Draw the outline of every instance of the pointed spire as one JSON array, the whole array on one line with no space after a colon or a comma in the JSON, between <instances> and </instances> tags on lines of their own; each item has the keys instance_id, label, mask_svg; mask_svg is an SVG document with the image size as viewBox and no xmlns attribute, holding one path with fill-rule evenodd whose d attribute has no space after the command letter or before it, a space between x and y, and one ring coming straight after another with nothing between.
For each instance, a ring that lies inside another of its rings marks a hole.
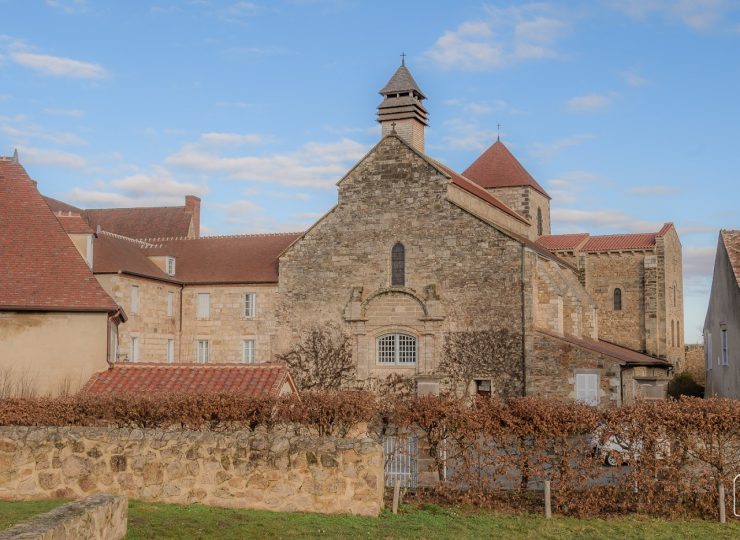
<instances>
[{"instance_id":1,"label":"pointed spire","mask_svg":"<svg viewBox=\"0 0 740 540\"><path fill-rule=\"evenodd\" d=\"M14 151L12 158L12 161L15 163L19 163L19 157L17 148L15 148Z\"/></svg>"},{"instance_id":2,"label":"pointed spire","mask_svg":"<svg viewBox=\"0 0 740 540\"><path fill-rule=\"evenodd\" d=\"M488 189L506 187L528 186L546 196L550 198L544 189L526 170L516 158L499 139L482 154L464 171L463 175L482 187Z\"/></svg>"}]
</instances>

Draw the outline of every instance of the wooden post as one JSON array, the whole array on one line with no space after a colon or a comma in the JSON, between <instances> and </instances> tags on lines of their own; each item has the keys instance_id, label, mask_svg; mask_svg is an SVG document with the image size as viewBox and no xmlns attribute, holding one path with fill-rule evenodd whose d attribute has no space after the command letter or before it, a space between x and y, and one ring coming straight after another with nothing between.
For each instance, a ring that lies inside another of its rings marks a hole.
<instances>
[{"instance_id":1,"label":"wooden post","mask_svg":"<svg viewBox=\"0 0 740 540\"><path fill-rule=\"evenodd\" d=\"M720 523L726 523L726 519L725 496L725 491L723 483L720 481L718 486L719 496L719 519Z\"/></svg>"},{"instance_id":2,"label":"wooden post","mask_svg":"<svg viewBox=\"0 0 740 540\"><path fill-rule=\"evenodd\" d=\"M544 485L545 509L545 517L549 520L552 516L551 505L551 484L550 480L545 480Z\"/></svg>"},{"instance_id":3,"label":"wooden post","mask_svg":"<svg viewBox=\"0 0 740 540\"><path fill-rule=\"evenodd\" d=\"M399 505L400 491L400 480L398 477L395 481L394 490L393 501L393 505L392 510L393 514L397 514Z\"/></svg>"}]
</instances>

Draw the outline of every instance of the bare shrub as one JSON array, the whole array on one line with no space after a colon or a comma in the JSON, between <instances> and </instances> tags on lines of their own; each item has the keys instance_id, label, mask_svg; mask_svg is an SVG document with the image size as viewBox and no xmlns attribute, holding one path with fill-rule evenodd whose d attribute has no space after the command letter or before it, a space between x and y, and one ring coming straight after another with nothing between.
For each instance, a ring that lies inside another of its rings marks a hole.
<instances>
[{"instance_id":1,"label":"bare shrub","mask_svg":"<svg viewBox=\"0 0 740 540\"><path fill-rule=\"evenodd\" d=\"M492 394L508 397L523 395L522 358L522 345L521 334L505 329L488 328L479 330L448 332L445 336L444 355L437 369L447 387L451 388L453 393L458 394L462 386L464 395L470 395L469 382L478 378L487 377L493 380Z\"/></svg>"},{"instance_id":2,"label":"bare shrub","mask_svg":"<svg viewBox=\"0 0 740 540\"><path fill-rule=\"evenodd\" d=\"M303 333L301 341L286 353L277 355L277 359L286 363L298 388L302 390L336 390L349 386L355 379L355 365L352 355L350 337L335 325L330 324L312 326Z\"/></svg>"}]
</instances>

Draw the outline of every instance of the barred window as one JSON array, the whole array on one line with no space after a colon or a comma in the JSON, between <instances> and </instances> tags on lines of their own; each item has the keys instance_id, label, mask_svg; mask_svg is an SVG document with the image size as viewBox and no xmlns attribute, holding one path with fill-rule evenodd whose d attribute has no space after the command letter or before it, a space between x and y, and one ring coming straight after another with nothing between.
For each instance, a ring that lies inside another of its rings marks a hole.
<instances>
[{"instance_id":1,"label":"barred window","mask_svg":"<svg viewBox=\"0 0 740 540\"><path fill-rule=\"evenodd\" d=\"M620 288L615 288L614 291L613 296L613 300L614 310L622 310L622 292Z\"/></svg>"},{"instance_id":2,"label":"barred window","mask_svg":"<svg viewBox=\"0 0 740 540\"><path fill-rule=\"evenodd\" d=\"M392 249L392 279L391 286L405 286L405 247L399 242L394 245Z\"/></svg>"},{"instance_id":3,"label":"barred window","mask_svg":"<svg viewBox=\"0 0 740 540\"><path fill-rule=\"evenodd\" d=\"M417 362L417 355L416 338L412 335L400 334L390 334L379 337L377 341L377 353L378 363L383 364L394 364L398 365L413 364Z\"/></svg>"}]
</instances>

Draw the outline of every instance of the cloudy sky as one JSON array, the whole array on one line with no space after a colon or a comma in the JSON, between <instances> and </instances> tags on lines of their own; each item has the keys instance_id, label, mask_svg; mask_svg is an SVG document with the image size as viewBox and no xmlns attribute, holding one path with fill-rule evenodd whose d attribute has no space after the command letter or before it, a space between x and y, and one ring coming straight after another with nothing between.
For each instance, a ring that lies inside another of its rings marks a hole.
<instances>
[{"instance_id":1,"label":"cloudy sky","mask_svg":"<svg viewBox=\"0 0 740 540\"><path fill-rule=\"evenodd\" d=\"M101 2L90 0L0 0L0 156L19 150L21 161L47 194L84 207L181 204L186 193L203 196L203 229L208 234L305 229L336 201L335 181L379 139L379 129L374 120L379 90L398 65L401 51L428 100L427 153L461 171L494 140L500 122L502 139L553 197L554 231L603 233L657 230L663 222L674 221L683 240L687 342L697 341L705 312L718 229L740 227L740 66L740 2L733 0L616 0L528 3L328 0Z\"/></svg>"}]
</instances>

